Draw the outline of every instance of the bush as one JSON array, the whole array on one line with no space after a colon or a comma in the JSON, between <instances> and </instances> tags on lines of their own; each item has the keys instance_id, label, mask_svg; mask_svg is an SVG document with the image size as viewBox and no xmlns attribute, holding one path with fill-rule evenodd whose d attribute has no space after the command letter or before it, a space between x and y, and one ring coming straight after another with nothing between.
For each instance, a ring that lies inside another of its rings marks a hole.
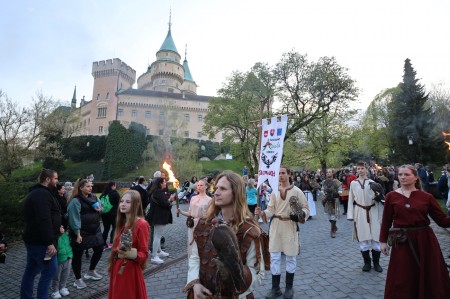
<instances>
[{"instance_id":1,"label":"bush","mask_svg":"<svg viewBox=\"0 0 450 299\"><path fill-rule=\"evenodd\" d=\"M22 183L20 182L7 182L5 183L0 183L0 204L1 226L4 230L3 232L10 242L11 241L21 239L21 236L24 226L23 210L24 200L28 193L29 188L35 184L31 182Z\"/></svg>"},{"instance_id":2,"label":"bush","mask_svg":"<svg viewBox=\"0 0 450 299\"><path fill-rule=\"evenodd\" d=\"M75 162L90 161L97 161L103 159L105 155L106 143L106 136L90 136L79 136L75 137L67 138L63 140L63 154L65 158L70 159Z\"/></svg>"},{"instance_id":3,"label":"bush","mask_svg":"<svg viewBox=\"0 0 450 299\"><path fill-rule=\"evenodd\" d=\"M55 158L51 157L45 157L43 164L43 168L55 170L55 171L60 172L65 169L65 167L64 162L60 159Z\"/></svg>"}]
</instances>

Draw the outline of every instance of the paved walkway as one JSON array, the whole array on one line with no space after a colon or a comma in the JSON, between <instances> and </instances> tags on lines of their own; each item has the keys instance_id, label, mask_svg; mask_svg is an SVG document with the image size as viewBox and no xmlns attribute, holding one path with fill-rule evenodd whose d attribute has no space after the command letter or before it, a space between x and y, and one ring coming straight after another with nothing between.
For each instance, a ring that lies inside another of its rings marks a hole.
<instances>
[{"instance_id":1,"label":"paved walkway","mask_svg":"<svg viewBox=\"0 0 450 299\"><path fill-rule=\"evenodd\" d=\"M329 238L329 223L323 213L323 209L317 204L318 215L300 227L301 253L297 259L297 269L294 281L295 298L383 298L387 266L390 258L382 256L380 263L384 270L381 274L373 270L366 272L360 271L363 264L361 255L356 243L352 242L351 237L352 223L346 220L345 216L338 220L338 230L336 239ZM166 251L171 254L163 265L149 265L144 274L149 298L156 299L176 299L185 298L185 294L181 291L186 282L187 264L186 254L187 238L187 229L185 225L185 217L181 216L177 218L174 214L174 224L168 226L165 233L166 241ZM6 264L0 264L0 298L11 299L19 298L19 292L21 279L25 266L26 251L22 242L10 245ZM74 278L72 273L67 286L71 294L68 298L107 298L108 277L107 270L107 259L110 252L106 251L97 267L97 271L105 277L99 281L87 281L88 288L81 290L76 290L73 286ZM447 263L450 263L447 257L450 252L450 233L445 229L438 227L432 221L432 226L438 238ZM262 286L255 292L255 298L262 298L271 287L271 274L267 271ZM88 265L88 260L84 257L82 274L86 272ZM283 273L281 283L283 289L285 277ZM188 209L185 204L182 209Z\"/></svg>"}]
</instances>

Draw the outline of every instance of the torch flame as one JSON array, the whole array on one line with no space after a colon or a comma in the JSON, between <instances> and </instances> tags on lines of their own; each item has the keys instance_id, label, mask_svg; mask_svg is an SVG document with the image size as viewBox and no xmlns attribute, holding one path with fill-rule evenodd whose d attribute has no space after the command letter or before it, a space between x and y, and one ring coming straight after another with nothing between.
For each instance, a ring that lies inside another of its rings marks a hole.
<instances>
[{"instance_id":1,"label":"torch flame","mask_svg":"<svg viewBox=\"0 0 450 299\"><path fill-rule=\"evenodd\" d=\"M375 163L374 164L376 167L376 169L381 170L382 168L382 167Z\"/></svg>"},{"instance_id":2,"label":"torch flame","mask_svg":"<svg viewBox=\"0 0 450 299\"><path fill-rule=\"evenodd\" d=\"M448 146L450 151L450 142L446 141L444 141Z\"/></svg>"},{"instance_id":3,"label":"torch flame","mask_svg":"<svg viewBox=\"0 0 450 299\"><path fill-rule=\"evenodd\" d=\"M171 165L166 162L164 162L163 167L167 172L169 176L169 180L168 181L173 183L174 188L178 188L179 184L179 182L176 178L172 170L171 169Z\"/></svg>"},{"instance_id":4,"label":"torch flame","mask_svg":"<svg viewBox=\"0 0 450 299\"><path fill-rule=\"evenodd\" d=\"M444 132L442 132L442 134L445 138L446 137L450 136L450 133Z\"/></svg>"}]
</instances>

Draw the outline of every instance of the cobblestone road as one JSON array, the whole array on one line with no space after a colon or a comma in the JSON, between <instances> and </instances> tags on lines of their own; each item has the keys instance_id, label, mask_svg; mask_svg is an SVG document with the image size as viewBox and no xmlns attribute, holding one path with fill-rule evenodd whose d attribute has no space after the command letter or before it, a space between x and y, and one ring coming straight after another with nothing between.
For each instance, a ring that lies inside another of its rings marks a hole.
<instances>
[{"instance_id":1,"label":"cobblestone road","mask_svg":"<svg viewBox=\"0 0 450 299\"><path fill-rule=\"evenodd\" d=\"M323 209L317 205L318 215L300 227L301 253L297 258L297 268L294 281L295 298L383 298L387 266L390 258L382 256L380 264L385 271L378 273L373 270L366 272L360 271L363 264L361 255L356 243L351 240L351 230L352 224L343 216L338 221L337 237L333 240L329 236L329 223L323 213ZM172 255L166 259L166 264L159 266L151 265L144 273L149 298L156 299L173 299L186 298L181 291L186 282L187 264L186 256L187 234L184 216L174 217L174 224L167 227L165 235L167 244L166 251ZM0 298L9 299L19 298L20 284L25 265L26 250L22 242L10 245L6 264L0 264ZM73 286L74 277L72 273L67 286L71 294L68 298L107 298L108 276L106 269L109 252L106 251L97 267L97 271L105 277L99 281L87 281L88 288L81 290L76 290ZM438 227L432 221L432 226L438 238L447 263L450 263L447 257L450 253L450 233L445 229ZM263 298L271 286L271 274L267 271L262 286L255 292L255 298ZM88 260L84 257L83 264L83 274L87 270ZM284 268L282 276L281 285L284 289ZM181 208L187 209L187 205Z\"/></svg>"}]
</instances>

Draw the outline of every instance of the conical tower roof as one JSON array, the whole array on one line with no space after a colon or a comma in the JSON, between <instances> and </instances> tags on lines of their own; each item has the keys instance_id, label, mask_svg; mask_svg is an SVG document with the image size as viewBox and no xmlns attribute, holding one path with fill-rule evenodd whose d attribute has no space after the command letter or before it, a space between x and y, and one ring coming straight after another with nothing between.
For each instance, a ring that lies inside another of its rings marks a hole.
<instances>
[{"instance_id":1,"label":"conical tower roof","mask_svg":"<svg viewBox=\"0 0 450 299\"><path fill-rule=\"evenodd\" d=\"M174 42L171 34L171 30L169 26L169 30L165 39L159 51L172 51L178 53L177 49Z\"/></svg>"},{"instance_id":2,"label":"conical tower roof","mask_svg":"<svg viewBox=\"0 0 450 299\"><path fill-rule=\"evenodd\" d=\"M184 75L184 80L191 81L195 82L194 81L192 75L189 68L187 60L186 59L183 61Z\"/></svg>"}]
</instances>

